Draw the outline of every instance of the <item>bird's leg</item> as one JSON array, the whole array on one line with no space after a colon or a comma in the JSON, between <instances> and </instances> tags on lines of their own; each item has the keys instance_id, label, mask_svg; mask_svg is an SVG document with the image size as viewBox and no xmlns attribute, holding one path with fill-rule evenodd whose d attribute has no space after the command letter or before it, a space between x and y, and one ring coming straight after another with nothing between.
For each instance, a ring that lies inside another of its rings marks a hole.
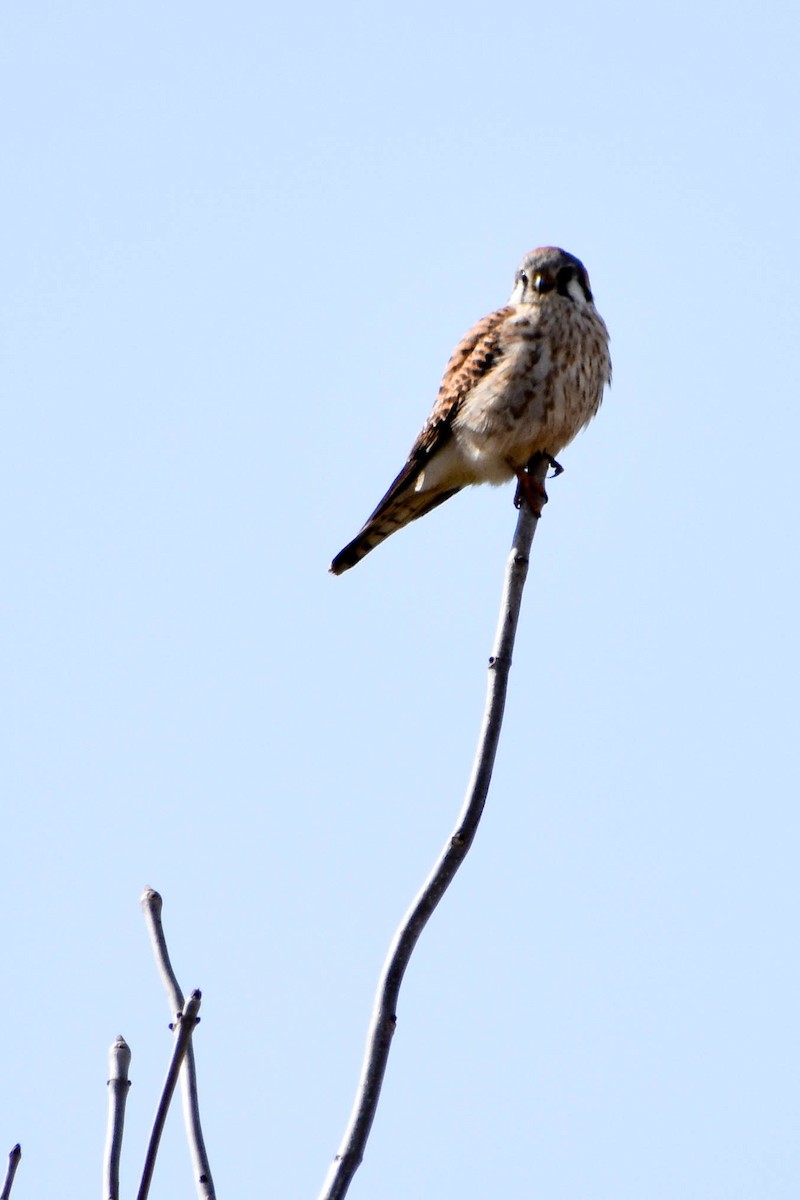
<instances>
[{"instance_id":1,"label":"bird's leg","mask_svg":"<svg viewBox=\"0 0 800 1200\"><path fill-rule=\"evenodd\" d=\"M514 500L515 507L519 509L524 499L537 517L541 515L543 505L549 501L544 485L534 477L534 472L544 458L553 469L553 474L548 478L556 478L565 471L563 467L549 452L543 451L534 454L524 468L519 468L508 460L518 482Z\"/></svg>"},{"instance_id":2,"label":"bird's leg","mask_svg":"<svg viewBox=\"0 0 800 1200\"><path fill-rule=\"evenodd\" d=\"M543 484L530 472L540 465L543 456L553 465L555 461L548 455L542 455L536 452L525 467L518 467L510 463L517 480L517 487L514 499L515 508L520 509L524 499L537 519L541 515L543 507L548 501L547 493Z\"/></svg>"},{"instance_id":3,"label":"bird's leg","mask_svg":"<svg viewBox=\"0 0 800 1200\"><path fill-rule=\"evenodd\" d=\"M515 473L518 481L514 501L515 507L520 510L524 499L536 517L540 517L544 505L549 500L544 485L530 476L524 468L516 468Z\"/></svg>"}]
</instances>

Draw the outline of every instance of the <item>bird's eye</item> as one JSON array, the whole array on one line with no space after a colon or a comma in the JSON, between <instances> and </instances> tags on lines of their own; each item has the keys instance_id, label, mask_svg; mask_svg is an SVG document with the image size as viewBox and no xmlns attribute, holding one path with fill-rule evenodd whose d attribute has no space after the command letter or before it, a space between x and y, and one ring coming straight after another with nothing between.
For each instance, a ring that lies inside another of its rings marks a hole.
<instances>
[{"instance_id":1,"label":"bird's eye","mask_svg":"<svg viewBox=\"0 0 800 1200\"><path fill-rule=\"evenodd\" d=\"M523 271L519 271L517 274L517 282L522 284L524 288L528 285L529 279L527 273Z\"/></svg>"},{"instance_id":2,"label":"bird's eye","mask_svg":"<svg viewBox=\"0 0 800 1200\"><path fill-rule=\"evenodd\" d=\"M541 295L554 289L555 283L552 277L546 274L540 273L534 277L533 284L534 290Z\"/></svg>"}]
</instances>

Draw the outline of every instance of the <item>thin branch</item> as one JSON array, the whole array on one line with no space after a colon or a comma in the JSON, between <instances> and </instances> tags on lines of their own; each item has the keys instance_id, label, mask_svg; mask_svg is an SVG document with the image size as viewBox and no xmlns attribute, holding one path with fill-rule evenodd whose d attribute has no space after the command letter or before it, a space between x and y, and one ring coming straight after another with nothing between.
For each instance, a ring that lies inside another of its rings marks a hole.
<instances>
[{"instance_id":1,"label":"thin branch","mask_svg":"<svg viewBox=\"0 0 800 1200\"><path fill-rule=\"evenodd\" d=\"M434 868L403 919L393 939L378 983L361 1076L347 1129L318 1200L342 1200L360 1164L375 1115L396 1023L396 1006L404 973L420 934L470 849L482 814L492 774L501 729L513 649L533 537L538 524L538 515L522 502L507 565L498 625L489 667L485 710L470 782L455 829L445 845ZM549 461L540 456L529 465L528 472L534 484L543 485Z\"/></svg>"},{"instance_id":2,"label":"thin branch","mask_svg":"<svg viewBox=\"0 0 800 1200\"><path fill-rule=\"evenodd\" d=\"M9 1159L7 1171L0 1196L0 1200L9 1200L9 1199L15 1176L21 1157L21 1147L18 1142L9 1153Z\"/></svg>"},{"instance_id":3,"label":"thin branch","mask_svg":"<svg viewBox=\"0 0 800 1200\"><path fill-rule=\"evenodd\" d=\"M184 1119L195 1181L200 1200L215 1200L215 1191L208 1157L204 1141L200 1119L194 1049L190 1042L181 1076L181 1085ZM183 1003L183 995L170 961L161 918L163 903L162 898L158 892L148 886L142 895L141 902L159 971L167 993L172 1013L177 1013Z\"/></svg>"},{"instance_id":4,"label":"thin branch","mask_svg":"<svg viewBox=\"0 0 800 1200\"><path fill-rule=\"evenodd\" d=\"M178 1078L195 1026L199 1020L198 1015L201 999L201 992L196 988L187 1000L184 1011L177 1014L177 1019L173 1027L176 1033L172 1056L154 1121L143 1170L137 1200L146 1200L152 1180L158 1150L167 1114Z\"/></svg>"},{"instance_id":5,"label":"thin branch","mask_svg":"<svg viewBox=\"0 0 800 1200\"><path fill-rule=\"evenodd\" d=\"M170 961L161 918L163 900L160 894L148 886L144 891L140 901L150 936L157 965L168 996L171 1011L173 1014L179 1011L183 1005L184 995L180 987Z\"/></svg>"},{"instance_id":6,"label":"thin branch","mask_svg":"<svg viewBox=\"0 0 800 1200\"><path fill-rule=\"evenodd\" d=\"M119 1171L124 1125L125 1109L130 1086L128 1075L131 1059L131 1051L121 1034L116 1038L109 1051L109 1077L108 1081L109 1095L108 1118L106 1143L103 1166L103 1200L119 1200Z\"/></svg>"}]
</instances>

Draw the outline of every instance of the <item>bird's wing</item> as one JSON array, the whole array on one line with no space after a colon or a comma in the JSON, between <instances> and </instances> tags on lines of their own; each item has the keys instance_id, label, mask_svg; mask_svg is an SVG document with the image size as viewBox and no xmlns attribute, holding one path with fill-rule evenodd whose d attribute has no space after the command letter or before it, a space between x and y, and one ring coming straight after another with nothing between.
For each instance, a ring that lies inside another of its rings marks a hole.
<instances>
[{"instance_id":1,"label":"bird's wing","mask_svg":"<svg viewBox=\"0 0 800 1200\"><path fill-rule=\"evenodd\" d=\"M337 575L353 566L368 552L403 525L424 515L459 491L463 484L449 488L415 491L414 487L422 471L434 455L445 446L452 435L452 424L465 398L480 380L493 369L503 354L501 327L512 310L506 307L487 315L469 331L455 349L447 366L433 410L411 449L405 464L355 539L334 558L330 570Z\"/></svg>"},{"instance_id":2,"label":"bird's wing","mask_svg":"<svg viewBox=\"0 0 800 1200\"><path fill-rule=\"evenodd\" d=\"M511 309L505 308L487 315L468 332L455 349L447 365L432 412L412 447L405 464L368 520L374 520L394 498L415 482L420 473L436 452L444 446L451 436L453 422L465 398L480 380L492 370L502 355L500 330Z\"/></svg>"}]
</instances>

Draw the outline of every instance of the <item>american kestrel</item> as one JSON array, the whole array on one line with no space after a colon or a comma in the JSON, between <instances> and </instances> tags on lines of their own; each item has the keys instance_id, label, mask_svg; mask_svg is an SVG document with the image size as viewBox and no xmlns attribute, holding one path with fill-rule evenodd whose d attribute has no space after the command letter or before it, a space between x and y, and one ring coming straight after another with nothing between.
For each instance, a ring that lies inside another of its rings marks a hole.
<instances>
[{"instance_id":1,"label":"american kestrel","mask_svg":"<svg viewBox=\"0 0 800 1200\"><path fill-rule=\"evenodd\" d=\"M333 560L329 570L338 575L352 567L393 532L437 507L467 485L486 482L498 484L517 476L519 493L539 512L546 495L524 470L536 454L555 457L596 414L611 373L607 328L595 307L586 269L576 257L557 247L543 247L530 252L519 266L508 305L481 319L460 342L448 363L434 408L412 448L404 466L358 535Z\"/></svg>"}]
</instances>

